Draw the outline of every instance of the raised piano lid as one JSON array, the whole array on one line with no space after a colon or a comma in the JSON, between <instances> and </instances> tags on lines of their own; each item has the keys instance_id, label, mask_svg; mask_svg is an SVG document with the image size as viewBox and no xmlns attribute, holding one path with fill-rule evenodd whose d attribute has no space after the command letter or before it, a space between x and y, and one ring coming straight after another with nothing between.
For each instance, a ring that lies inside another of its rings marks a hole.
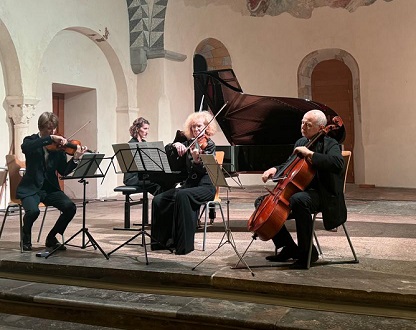
<instances>
[{"instance_id":1,"label":"raised piano lid","mask_svg":"<svg viewBox=\"0 0 416 330\"><path fill-rule=\"evenodd\" d=\"M193 73L197 88L205 95L205 99L214 115L219 111L224 104L229 102L216 119L228 141L232 145L293 145L295 141L301 137L300 124L303 116L308 110L317 109L323 111L328 118L328 124L336 114L332 109L320 103L305 99L295 98L251 95L243 93L242 89L232 69L197 72ZM342 142L345 137L345 127L332 131L328 134Z\"/></svg>"}]
</instances>

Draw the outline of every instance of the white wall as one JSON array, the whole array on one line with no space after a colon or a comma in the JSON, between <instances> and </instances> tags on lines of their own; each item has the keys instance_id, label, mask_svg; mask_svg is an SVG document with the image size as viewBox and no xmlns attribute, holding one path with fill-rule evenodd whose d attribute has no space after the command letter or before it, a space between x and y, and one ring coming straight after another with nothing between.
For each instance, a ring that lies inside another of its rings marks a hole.
<instances>
[{"instance_id":1,"label":"white wall","mask_svg":"<svg viewBox=\"0 0 416 330\"><path fill-rule=\"evenodd\" d=\"M381 186L404 187L416 187L416 179L409 167L416 161L416 154L408 151L408 142L416 140L416 112L412 111L414 91L416 87L416 48L414 44L416 33L413 25L416 14L416 6L408 1L377 2L370 6L362 7L351 13L343 9L324 8L314 9L311 19L298 19L286 14L273 17L267 16L260 18L248 16L243 7L239 10L232 9L226 2L211 4L179 0L169 2L165 28L165 48L188 56L186 61L176 66L172 64L167 72L172 74L172 90L167 89L172 111L180 109L192 109L193 104L192 79L192 57L195 48L201 40L210 37L220 40L227 48L231 56L234 70L244 91L250 94L297 97L297 70L302 59L314 50L329 48L344 49L352 55L359 65L361 89L362 141L355 142L364 146L364 173L359 174L366 182L357 182ZM178 125L178 121L184 118L186 114L178 114L177 120L172 120L172 125ZM399 172L400 176L391 174ZM180 88L176 87L180 80Z\"/></svg>"},{"instance_id":2,"label":"white wall","mask_svg":"<svg viewBox=\"0 0 416 330\"><path fill-rule=\"evenodd\" d=\"M66 102L68 112L65 120L67 133L83 124L86 117L91 118L93 123L86 131L80 132L78 137L86 146L91 141L91 147L109 156L113 153L111 145L117 142L117 130L128 130L127 124L117 119L117 109L137 108L137 89L136 78L130 66L128 15L125 0L94 0L86 2L82 0L64 1L59 0L55 1L40 0L35 3L29 0L15 1L4 0L0 4L0 21L9 34L16 51L18 64L21 70L21 79L20 94L11 96L31 97L39 100L33 117L29 122L28 135L37 131L37 119L40 113L52 110L52 83L57 83L90 88L96 93L93 104L89 98L78 97L76 103L83 103L84 107L70 107L70 96ZM89 188L99 186L90 194L94 196L106 197L114 195L113 189L121 178L110 170L103 185L93 183ZM19 84L2 75L1 84L9 84L9 90L19 90ZM108 39L103 41L95 41L102 38L106 30L109 30ZM0 121L1 127L11 128L10 124ZM6 136L7 129L1 130L1 136ZM124 127L117 127L117 122L122 122ZM0 92L0 97L7 88L3 87ZM3 142L1 148L8 151ZM79 195L74 189L74 195Z\"/></svg>"},{"instance_id":3,"label":"white wall","mask_svg":"<svg viewBox=\"0 0 416 330\"><path fill-rule=\"evenodd\" d=\"M413 110L413 95L416 85L415 69L416 47L416 31L413 27L416 8L411 1L395 0L390 2L378 1L371 6L361 7L352 13L342 9L323 8L315 9L310 19L297 19L288 14L258 18L249 16L242 0L240 6L234 2L173 0L168 2L165 26L165 49L187 55L185 62L178 62L162 59L149 60L146 71L138 76L132 73L130 65L128 19L125 0L54 0L2 0L0 4L0 27L3 35L0 40L0 59L4 66L4 55L14 56L3 34L5 29L15 49L15 66L11 70L17 75L0 75L0 97L4 101L7 96L19 96L41 100L36 108L36 114L29 122L30 133L36 130L37 115L51 108L51 83L56 82L91 88L97 92L97 149L111 155L110 145L128 138L128 128L137 111L152 122L149 140L170 141L193 109L192 59L196 46L203 40L210 37L220 40L227 48L231 56L233 67L245 92L260 95L297 97L297 70L302 59L312 51L325 48L345 49L357 61L360 71L362 140L355 143L363 145L364 157L359 162L365 164L359 177L364 179L363 183L395 187L416 187L416 179L409 167L416 161L416 155L408 150L407 144L416 139L416 114ZM7 107L3 101L3 115L0 114L0 123L3 155L8 151L10 126L5 115ZM121 178L115 175L107 180L98 193L105 197L112 194L112 189ZM100 43L94 39L103 35L106 28L109 32L108 40ZM261 183L256 175L250 183ZM219 134L217 144L225 140ZM400 172L400 176L390 174Z\"/></svg>"}]
</instances>

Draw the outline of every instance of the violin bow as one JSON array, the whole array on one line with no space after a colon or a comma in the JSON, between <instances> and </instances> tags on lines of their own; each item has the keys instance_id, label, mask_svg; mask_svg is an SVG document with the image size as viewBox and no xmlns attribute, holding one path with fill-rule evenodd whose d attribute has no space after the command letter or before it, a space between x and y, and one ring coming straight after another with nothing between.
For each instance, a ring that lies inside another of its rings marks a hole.
<instances>
[{"instance_id":1,"label":"violin bow","mask_svg":"<svg viewBox=\"0 0 416 330\"><path fill-rule=\"evenodd\" d=\"M69 139L70 139L77 133L89 124L91 123L91 120L87 122L77 130L71 135L68 137L66 138Z\"/></svg>"},{"instance_id":2,"label":"violin bow","mask_svg":"<svg viewBox=\"0 0 416 330\"><path fill-rule=\"evenodd\" d=\"M197 143L198 138L199 138L206 133L205 132L206 129L210 124L222 111L226 106L227 106L228 102L227 100L225 103L217 113L213 117L201 131L198 135L191 143L188 147L187 147L185 152L186 152L196 143ZM202 101L201 103L201 105L200 110L202 106Z\"/></svg>"}]
</instances>

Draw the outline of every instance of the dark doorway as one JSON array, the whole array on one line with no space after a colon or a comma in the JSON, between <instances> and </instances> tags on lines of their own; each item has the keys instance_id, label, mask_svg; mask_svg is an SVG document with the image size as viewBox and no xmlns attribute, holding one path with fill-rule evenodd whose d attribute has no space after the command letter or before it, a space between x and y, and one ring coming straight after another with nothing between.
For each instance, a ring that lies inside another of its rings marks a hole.
<instances>
[{"instance_id":1,"label":"dark doorway","mask_svg":"<svg viewBox=\"0 0 416 330\"><path fill-rule=\"evenodd\" d=\"M199 54L195 54L193 60L193 62L194 72L207 71L207 64L206 60L203 56ZM194 98L195 102L194 107L194 111L197 112L199 111L201 107L201 103L203 94L201 93L194 81ZM209 108L208 107L205 101L204 101L202 105L202 110L206 110Z\"/></svg>"},{"instance_id":2,"label":"dark doorway","mask_svg":"<svg viewBox=\"0 0 416 330\"><path fill-rule=\"evenodd\" d=\"M328 106L334 110L343 120L346 131L346 138L344 142L344 150L354 151L354 126L353 103L353 94L352 75L350 70L346 64L338 60L333 59L320 62L314 69L311 76L312 90L312 99ZM354 166L353 164L354 156L353 152L348 172L347 182L354 183Z\"/></svg>"}]
</instances>

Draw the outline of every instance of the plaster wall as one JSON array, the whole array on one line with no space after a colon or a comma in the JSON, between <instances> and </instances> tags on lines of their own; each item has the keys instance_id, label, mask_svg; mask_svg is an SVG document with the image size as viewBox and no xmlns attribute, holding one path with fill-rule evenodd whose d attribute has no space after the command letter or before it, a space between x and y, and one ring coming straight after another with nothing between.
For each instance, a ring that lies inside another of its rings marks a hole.
<instances>
[{"instance_id":1,"label":"plaster wall","mask_svg":"<svg viewBox=\"0 0 416 330\"><path fill-rule=\"evenodd\" d=\"M94 0L86 2L81 0L67 1L53 1L41 0L36 2L24 0L18 2L5 0L0 3L0 20L3 29L7 31L16 55L12 62L17 66L12 68L13 74L21 79L10 78L10 74L1 74L0 83L2 100L9 96L15 96L39 100L33 117L29 120L28 129L29 134L37 131L37 119L40 113L52 110L52 83L58 83L86 87L96 91L96 97L94 109L79 108L71 121L66 120L68 133L75 126L80 127L87 111L93 113L93 129L80 133L78 138L88 146L110 156L113 152L110 144L117 143L118 130L128 130L128 120L120 120L119 112L137 110L137 76L131 71L130 60L127 6L125 0ZM93 196L106 197L114 195L113 189L121 179L110 170L102 186L98 185ZM2 143L1 148L3 156L7 153L11 137L8 133L12 126L6 117L7 103L3 102L4 111L0 118ZM13 57L13 53L5 46L1 50L3 66L4 55L9 59ZM94 134L94 139L89 138L87 134ZM93 141L95 145L88 145L88 141ZM81 196L76 191L73 195ZM15 82L22 80L21 85ZM84 105L91 104L88 100Z\"/></svg>"},{"instance_id":2,"label":"plaster wall","mask_svg":"<svg viewBox=\"0 0 416 330\"><path fill-rule=\"evenodd\" d=\"M0 109L0 140L2 141L0 145L0 166L4 166L6 161L4 156L8 153L10 145L9 119L6 112L7 106L3 105ZM5 100L6 95L3 77L3 73L2 66L0 66L0 100Z\"/></svg>"},{"instance_id":3,"label":"plaster wall","mask_svg":"<svg viewBox=\"0 0 416 330\"><path fill-rule=\"evenodd\" d=\"M7 28L14 43L21 68L24 94L33 96L36 94L37 82L36 78L43 55L52 40L59 31L68 28L86 28L97 35L89 37L95 39L104 36L106 27L109 32L107 41L118 55L118 59L121 63L124 71L128 76L131 71L130 67L128 23L126 4L124 0L91 0L87 2L80 0L65 1L61 0L52 1L48 0L40 0L35 2L28 0L15 1L11 0L5 0L0 2L1 19ZM134 81L134 75L131 74L129 81Z\"/></svg>"},{"instance_id":4,"label":"plaster wall","mask_svg":"<svg viewBox=\"0 0 416 330\"><path fill-rule=\"evenodd\" d=\"M65 133L68 137L87 122L92 121L72 138L79 140L92 150L97 150L109 156L113 153L111 145L116 142L116 126L112 124L116 122L116 89L114 79L109 65L104 55L94 42L85 36L73 31L62 31L52 40L44 54L39 74L38 96L40 100L36 108L37 114L34 118L44 111L52 111L52 83L57 83L82 87L85 91L65 94ZM97 179L91 179L88 187L89 196L96 197L98 186L102 191L103 196L108 196L116 184L114 171L110 171L103 185L97 185ZM65 191L70 197L81 196L82 188L80 184L68 181L65 185ZM31 132L37 130L35 120L30 123Z\"/></svg>"},{"instance_id":5,"label":"plaster wall","mask_svg":"<svg viewBox=\"0 0 416 330\"><path fill-rule=\"evenodd\" d=\"M362 7L351 13L343 9L320 8L314 10L311 19L297 19L286 13L275 17L265 16L261 18L248 16L244 8L238 10L224 3L179 0L169 2L165 26L165 48L189 56L180 66L181 86L175 89L175 96L168 94L172 109L192 109L193 99L187 87L192 88L192 57L196 46L201 40L210 37L220 40L229 51L235 72L244 91L249 94L297 97L297 69L303 58L312 51L328 48L337 48L345 50L355 58L359 66L361 87L361 131L362 141L355 142L364 146L363 172L356 176L363 179L362 183L396 187L416 187L416 178L409 169L416 160L416 154L409 152L403 141L414 141L416 137L416 112L412 111L413 101L412 93L416 86L415 63L416 49L414 43L416 32L413 26L416 8L412 2L400 0L389 2L379 1L370 6ZM401 176L391 175L399 171Z\"/></svg>"}]
</instances>

